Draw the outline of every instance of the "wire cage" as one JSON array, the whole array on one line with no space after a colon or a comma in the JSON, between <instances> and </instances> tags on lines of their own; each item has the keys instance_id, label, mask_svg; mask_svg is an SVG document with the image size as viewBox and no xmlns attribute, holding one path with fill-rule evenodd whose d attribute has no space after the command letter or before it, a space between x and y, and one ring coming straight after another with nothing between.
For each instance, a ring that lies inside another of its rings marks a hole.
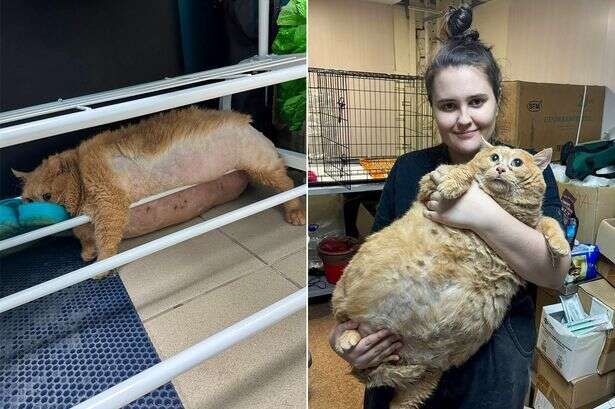
<instances>
[{"instance_id":1,"label":"wire cage","mask_svg":"<svg viewBox=\"0 0 615 409\"><path fill-rule=\"evenodd\" d=\"M406 152L430 147L439 143L439 136L436 130L422 77L413 76L313 68L309 68L308 158L310 170L316 174L316 181L312 180L313 185L340 184L350 187L353 183L380 182L386 178L396 158Z\"/></svg>"}]
</instances>

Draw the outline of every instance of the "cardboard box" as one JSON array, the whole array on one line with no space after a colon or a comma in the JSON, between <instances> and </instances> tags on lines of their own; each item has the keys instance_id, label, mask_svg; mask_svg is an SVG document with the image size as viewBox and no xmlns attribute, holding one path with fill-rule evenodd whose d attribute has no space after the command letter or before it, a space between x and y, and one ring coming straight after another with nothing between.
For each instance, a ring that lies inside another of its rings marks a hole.
<instances>
[{"instance_id":1,"label":"cardboard box","mask_svg":"<svg viewBox=\"0 0 615 409\"><path fill-rule=\"evenodd\" d=\"M574 85L535 83L519 81L504 81L502 85L503 98L497 121L498 136L503 142L517 147L539 149L550 147L554 149L554 160L559 160L562 145L569 141L575 141L580 117L584 91L584 85ZM579 140L581 142L599 140L601 134L603 109L605 94L605 86L587 86L587 90Z\"/></svg>"},{"instance_id":2,"label":"cardboard box","mask_svg":"<svg viewBox=\"0 0 615 409\"><path fill-rule=\"evenodd\" d=\"M568 381L597 372L598 361L602 352L606 337L605 332L590 333L578 336L569 331L560 321L564 317L562 304L560 303L544 307L538 334L537 347L544 355L559 371L564 378Z\"/></svg>"},{"instance_id":3,"label":"cardboard box","mask_svg":"<svg viewBox=\"0 0 615 409\"><path fill-rule=\"evenodd\" d=\"M596 409L614 409L615 407L615 398L595 408Z\"/></svg>"},{"instance_id":4,"label":"cardboard box","mask_svg":"<svg viewBox=\"0 0 615 409\"><path fill-rule=\"evenodd\" d=\"M595 374L576 379L571 382L567 382L548 361L540 352L535 355L535 377L534 384L537 390L535 395L534 404L534 409L592 409L611 398L615 392L615 371L605 375Z\"/></svg>"},{"instance_id":5,"label":"cardboard box","mask_svg":"<svg viewBox=\"0 0 615 409\"><path fill-rule=\"evenodd\" d=\"M596 240L596 245L600 248L600 253L610 260L613 263L615 263L615 218L611 218L602 220L599 225Z\"/></svg>"},{"instance_id":6,"label":"cardboard box","mask_svg":"<svg viewBox=\"0 0 615 409\"><path fill-rule=\"evenodd\" d=\"M615 324L615 289L606 280L600 279L579 285L578 294L584 309L587 312L596 314L606 312ZM612 330L607 334L605 343L598 361L597 372L603 374L615 370L615 331Z\"/></svg>"},{"instance_id":7,"label":"cardboard box","mask_svg":"<svg viewBox=\"0 0 615 409\"><path fill-rule=\"evenodd\" d=\"M536 333L538 333L541 320L542 316L543 307L549 305L556 304L560 302L559 296L559 292L553 289L540 287L537 286L536 295L535 317L534 315Z\"/></svg>"},{"instance_id":8,"label":"cardboard box","mask_svg":"<svg viewBox=\"0 0 615 409\"><path fill-rule=\"evenodd\" d=\"M601 255L597 263L596 268L600 275L605 279L613 286L615 286L615 264L605 257Z\"/></svg>"},{"instance_id":9,"label":"cardboard box","mask_svg":"<svg viewBox=\"0 0 615 409\"><path fill-rule=\"evenodd\" d=\"M615 218L615 187L588 187L562 182L557 182L560 198L565 189L569 191L576 199L575 205L575 212L579 220L577 239L580 242L588 244L595 244L599 225L603 219Z\"/></svg>"}]
</instances>

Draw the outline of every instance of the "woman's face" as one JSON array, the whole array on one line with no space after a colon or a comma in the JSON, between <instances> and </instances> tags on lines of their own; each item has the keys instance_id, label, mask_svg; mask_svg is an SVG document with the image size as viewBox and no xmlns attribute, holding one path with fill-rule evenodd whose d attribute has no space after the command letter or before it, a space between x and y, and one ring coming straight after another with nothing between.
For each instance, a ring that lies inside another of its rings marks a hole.
<instances>
[{"instance_id":1,"label":"woman's face","mask_svg":"<svg viewBox=\"0 0 615 409\"><path fill-rule=\"evenodd\" d=\"M448 148L453 163L462 163L471 159L480 149L482 138L488 140L494 132L497 112L497 102L492 89L485 74L477 68L471 66L446 67L434 76L433 89L433 110L436 122L443 142Z\"/></svg>"}]
</instances>

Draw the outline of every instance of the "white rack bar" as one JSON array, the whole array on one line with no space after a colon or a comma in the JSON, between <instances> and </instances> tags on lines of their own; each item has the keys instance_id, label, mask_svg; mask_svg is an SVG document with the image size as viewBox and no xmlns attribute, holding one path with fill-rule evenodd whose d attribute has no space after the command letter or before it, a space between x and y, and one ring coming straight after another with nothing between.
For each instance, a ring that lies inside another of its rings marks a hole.
<instances>
[{"instance_id":1,"label":"white rack bar","mask_svg":"<svg viewBox=\"0 0 615 409\"><path fill-rule=\"evenodd\" d=\"M13 247L61 232L90 222L92 220L87 216L81 215L62 222L41 228L6 239L0 241L0 252ZM303 154L279 148L278 151L280 155L285 161L287 166L297 169L305 171L306 167L306 162L305 154ZM130 205L131 208L144 204L194 186L195 185L189 185L170 190L159 194L148 197Z\"/></svg>"},{"instance_id":2,"label":"white rack bar","mask_svg":"<svg viewBox=\"0 0 615 409\"><path fill-rule=\"evenodd\" d=\"M35 117L73 109L90 109L90 106L107 102L194 84L201 82L225 79L231 79L243 76L249 76L256 72L267 71L291 67L297 64L305 63L305 54L291 54L282 56L273 55L261 56L244 61L238 64L226 67L199 72L152 82L74 98L66 99L20 109L0 113L0 124L13 122Z\"/></svg>"},{"instance_id":3,"label":"white rack bar","mask_svg":"<svg viewBox=\"0 0 615 409\"><path fill-rule=\"evenodd\" d=\"M48 137L77 130L109 123L166 110L202 101L266 86L305 77L307 67L304 62L290 67L249 76L167 93L135 100L49 118L12 126L0 130L0 148Z\"/></svg>"},{"instance_id":4,"label":"white rack bar","mask_svg":"<svg viewBox=\"0 0 615 409\"><path fill-rule=\"evenodd\" d=\"M136 247L111 257L94 263L74 271L0 299L0 313L1 313L93 277L99 274L172 246L220 227L278 205L294 198L305 195L307 190L305 186L301 186L278 194L227 213Z\"/></svg>"},{"instance_id":5,"label":"white rack bar","mask_svg":"<svg viewBox=\"0 0 615 409\"><path fill-rule=\"evenodd\" d=\"M259 19L258 34L258 52L259 56L264 56L268 54L269 32L269 0L259 0L258 15Z\"/></svg>"},{"instance_id":6,"label":"white rack bar","mask_svg":"<svg viewBox=\"0 0 615 409\"><path fill-rule=\"evenodd\" d=\"M72 409L116 409L122 407L164 384L183 373L241 341L293 314L300 310L305 308L307 290L304 288L250 316L181 352L157 364L105 391L77 405Z\"/></svg>"}]
</instances>

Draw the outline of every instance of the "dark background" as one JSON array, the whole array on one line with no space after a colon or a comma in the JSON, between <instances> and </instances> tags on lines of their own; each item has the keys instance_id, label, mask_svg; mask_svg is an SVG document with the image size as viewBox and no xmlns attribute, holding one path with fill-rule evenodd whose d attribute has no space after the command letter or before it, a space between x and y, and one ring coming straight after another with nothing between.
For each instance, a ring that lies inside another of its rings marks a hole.
<instances>
[{"instance_id":1,"label":"dark background","mask_svg":"<svg viewBox=\"0 0 615 409\"><path fill-rule=\"evenodd\" d=\"M254 0L96 0L0 0L0 111L7 111L129 86L233 64L257 54L258 2ZM0 198L19 195L19 183L9 169L30 171L49 155L76 146L79 142L100 132L142 118L134 118L129 121L96 127L0 149ZM265 90L261 89L233 96L233 109L252 114L255 126L276 141L271 125L271 92L267 92L269 100L265 106ZM274 35L275 18L283 1L272 1L270 13L270 44ZM218 99L199 104L218 108Z\"/></svg>"}]
</instances>

